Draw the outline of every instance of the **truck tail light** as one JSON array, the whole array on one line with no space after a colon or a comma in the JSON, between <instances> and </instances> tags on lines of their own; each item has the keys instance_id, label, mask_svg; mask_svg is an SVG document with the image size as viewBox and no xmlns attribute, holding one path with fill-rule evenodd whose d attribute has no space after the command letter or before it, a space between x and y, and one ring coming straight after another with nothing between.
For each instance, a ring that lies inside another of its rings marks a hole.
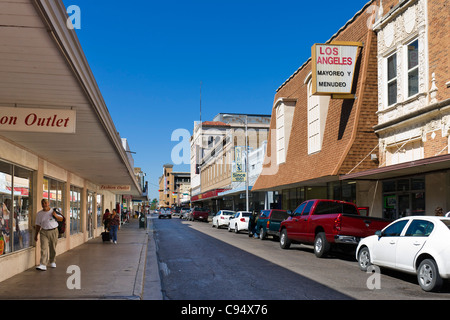
<instances>
[{"instance_id":1,"label":"truck tail light","mask_svg":"<svg viewBox=\"0 0 450 320\"><path fill-rule=\"evenodd\" d=\"M335 220L334 223L334 228L338 231L342 230L341 229L341 222L342 216L340 213Z\"/></svg>"},{"instance_id":2,"label":"truck tail light","mask_svg":"<svg viewBox=\"0 0 450 320\"><path fill-rule=\"evenodd\" d=\"M267 221L267 227L268 229L270 225L270 221Z\"/></svg>"}]
</instances>

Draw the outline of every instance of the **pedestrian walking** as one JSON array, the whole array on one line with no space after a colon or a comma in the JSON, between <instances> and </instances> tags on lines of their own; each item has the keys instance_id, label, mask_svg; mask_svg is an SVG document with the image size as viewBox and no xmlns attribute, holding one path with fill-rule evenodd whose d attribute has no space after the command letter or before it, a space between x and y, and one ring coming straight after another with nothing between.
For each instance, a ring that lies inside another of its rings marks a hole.
<instances>
[{"instance_id":1,"label":"pedestrian walking","mask_svg":"<svg viewBox=\"0 0 450 320\"><path fill-rule=\"evenodd\" d=\"M111 236L111 242L117 244L117 235L118 231L120 228L120 217L115 208L113 211L110 218L109 225Z\"/></svg>"},{"instance_id":2,"label":"pedestrian walking","mask_svg":"<svg viewBox=\"0 0 450 320\"><path fill-rule=\"evenodd\" d=\"M43 209L37 213L35 229L36 227L35 241L38 242L38 236L40 236L40 265L35 268L38 270L43 271L47 271L47 264L50 260L50 267L56 268L56 248L59 234L58 229L58 221L63 221L63 216L57 215L54 209L50 208L48 199L42 199L41 204Z\"/></svg>"},{"instance_id":3,"label":"pedestrian walking","mask_svg":"<svg viewBox=\"0 0 450 320\"><path fill-rule=\"evenodd\" d=\"M109 222L111 214L110 213L109 209L106 209L102 220L104 225L105 231L109 231Z\"/></svg>"},{"instance_id":4,"label":"pedestrian walking","mask_svg":"<svg viewBox=\"0 0 450 320\"><path fill-rule=\"evenodd\" d=\"M435 210L435 216L444 216L443 209L441 207L437 207Z\"/></svg>"}]
</instances>

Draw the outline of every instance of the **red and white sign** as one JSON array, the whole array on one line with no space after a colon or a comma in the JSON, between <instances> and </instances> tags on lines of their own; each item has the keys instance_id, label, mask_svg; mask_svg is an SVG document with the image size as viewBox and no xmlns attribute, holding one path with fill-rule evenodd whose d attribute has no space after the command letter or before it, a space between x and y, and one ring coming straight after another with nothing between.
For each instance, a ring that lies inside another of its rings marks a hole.
<instances>
[{"instance_id":1,"label":"red and white sign","mask_svg":"<svg viewBox=\"0 0 450 320\"><path fill-rule=\"evenodd\" d=\"M26 108L0 107L0 131L38 132L57 133L76 133L76 113L74 110L62 109L48 109Z\"/></svg>"},{"instance_id":2,"label":"red and white sign","mask_svg":"<svg viewBox=\"0 0 450 320\"><path fill-rule=\"evenodd\" d=\"M353 81L357 59L358 50L363 44L354 42L336 42L329 44L315 44L312 48L312 73L313 95L351 94L352 90Z\"/></svg>"}]
</instances>

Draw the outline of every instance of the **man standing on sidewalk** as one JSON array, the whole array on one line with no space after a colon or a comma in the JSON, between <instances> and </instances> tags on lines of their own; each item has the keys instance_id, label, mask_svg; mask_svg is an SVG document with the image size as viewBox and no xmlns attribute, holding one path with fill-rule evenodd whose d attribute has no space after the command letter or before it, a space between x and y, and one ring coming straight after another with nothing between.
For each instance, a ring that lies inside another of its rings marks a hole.
<instances>
[{"instance_id":1,"label":"man standing on sidewalk","mask_svg":"<svg viewBox=\"0 0 450 320\"><path fill-rule=\"evenodd\" d=\"M42 199L41 203L43 209L37 213L36 222L36 230L35 239L36 243L40 234L40 244L41 246L40 251L41 255L40 260L40 265L36 268L37 270L46 271L48 261L50 261L50 266L54 269L56 266L56 247L58 239L59 232L58 231L58 221L62 221L64 219L55 213L54 209L50 208L49 204L48 199Z\"/></svg>"}]
</instances>

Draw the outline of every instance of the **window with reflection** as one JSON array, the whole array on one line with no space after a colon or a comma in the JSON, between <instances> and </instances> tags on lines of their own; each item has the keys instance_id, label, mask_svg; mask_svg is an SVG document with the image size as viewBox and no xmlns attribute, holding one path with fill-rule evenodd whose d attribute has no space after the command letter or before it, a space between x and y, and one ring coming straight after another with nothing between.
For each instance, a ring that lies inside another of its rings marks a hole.
<instances>
[{"instance_id":1,"label":"window with reflection","mask_svg":"<svg viewBox=\"0 0 450 320\"><path fill-rule=\"evenodd\" d=\"M98 193L96 197L97 199L97 227L101 227L102 225L103 211L103 195L99 194Z\"/></svg>"},{"instance_id":2,"label":"window with reflection","mask_svg":"<svg viewBox=\"0 0 450 320\"><path fill-rule=\"evenodd\" d=\"M71 185L70 188L70 235L74 234L81 233L81 193L82 189L78 187Z\"/></svg>"},{"instance_id":3,"label":"window with reflection","mask_svg":"<svg viewBox=\"0 0 450 320\"><path fill-rule=\"evenodd\" d=\"M51 208L55 208L61 213L65 216L64 199L64 187L65 183L48 177L44 177L43 188L43 198L48 199L49 201L49 205ZM64 234L60 237L65 237L66 235Z\"/></svg>"},{"instance_id":4,"label":"window with reflection","mask_svg":"<svg viewBox=\"0 0 450 320\"><path fill-rule=\"evenodd\" d=\"M20 250L28 248L32 245L31 239L32 229L30 214L37 209L32 207L32 188L33 171L8 163L0 161L0 200L1 204L0 215L0 255L8 254Z\"/></svg>"}]
</instances>

